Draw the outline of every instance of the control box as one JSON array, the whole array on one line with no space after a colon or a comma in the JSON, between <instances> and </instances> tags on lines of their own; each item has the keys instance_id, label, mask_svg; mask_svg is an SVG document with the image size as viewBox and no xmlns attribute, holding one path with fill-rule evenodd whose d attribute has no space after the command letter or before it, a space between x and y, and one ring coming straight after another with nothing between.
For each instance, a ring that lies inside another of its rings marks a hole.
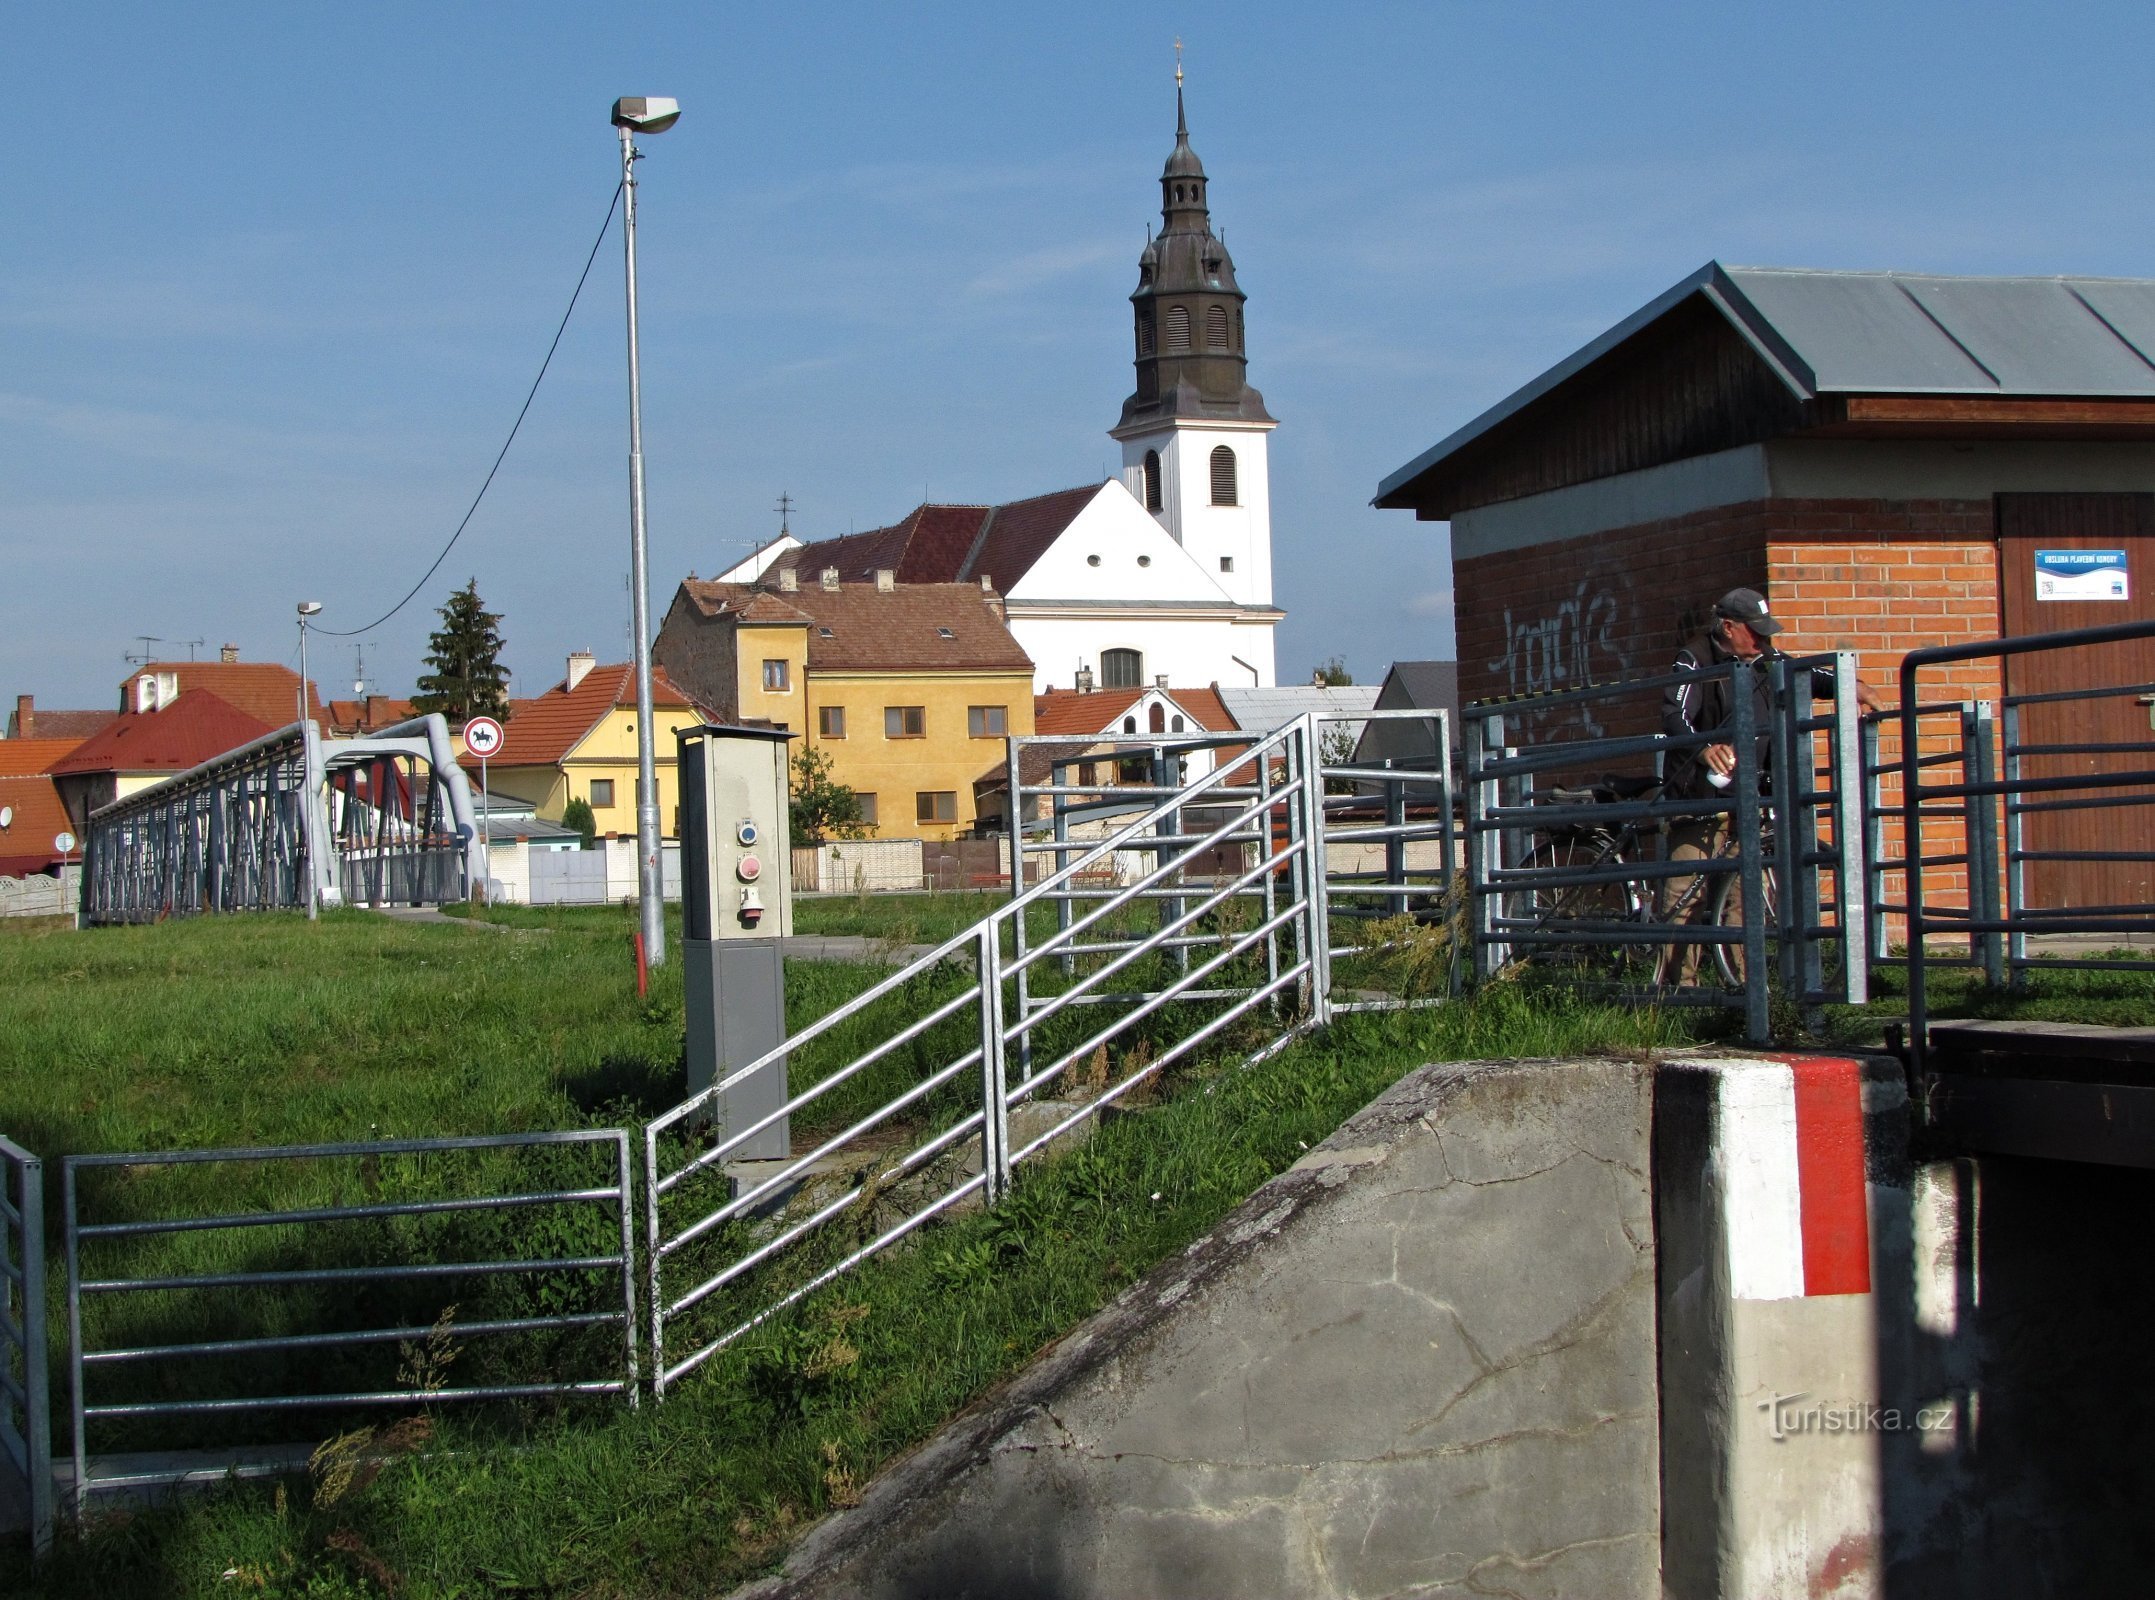
<instances>
[{"instance_id":1,"label":"control box","mask_svg":"<svg viewBox=\"0 0 2155 1600\"><path fill-rule=\"evenodd\" d=\"M786 1036L782 939L792 931L788 765L791 734L774 729L700 725L677 731L684 935L683 963L688 1091L696 1095L779 1046ZM764 1121L788 1099L785 1063L781 1056L726 1093L716 1120L722 1137ZM791 1152L786 1119L780 1116L728 1153L730 1160L780 1159Z\"/></svg>"}]
</instances>

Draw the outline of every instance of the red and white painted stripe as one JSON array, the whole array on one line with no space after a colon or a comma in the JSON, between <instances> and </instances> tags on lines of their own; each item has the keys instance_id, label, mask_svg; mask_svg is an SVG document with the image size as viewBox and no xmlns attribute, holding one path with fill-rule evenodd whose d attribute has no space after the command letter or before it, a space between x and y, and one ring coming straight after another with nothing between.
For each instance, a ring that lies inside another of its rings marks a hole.
<instances>
[{"instance_id":1,"label":"red and white painted stripe","mask_svg":"<svg viewBox=\"0 0 2155 1600\"><path fill-rule=\"evenodd\" d=\"M1687 1065L1713 1070L1717 1083L1716 1152L1723 1185L1728 1270L1734 1299L1761 1301L1870 1292L1871 1285L1861 1064L1850 1058L1783 1056L1717 1059L1686 1058Z\"/></svg>"}]
</instances>

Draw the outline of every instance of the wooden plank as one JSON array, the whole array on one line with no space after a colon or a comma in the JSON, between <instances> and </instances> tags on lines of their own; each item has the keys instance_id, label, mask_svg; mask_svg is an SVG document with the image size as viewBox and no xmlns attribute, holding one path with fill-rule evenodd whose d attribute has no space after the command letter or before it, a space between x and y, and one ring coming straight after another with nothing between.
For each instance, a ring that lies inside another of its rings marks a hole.
<instances>
[{"instance_id":1,"label":"wooden plank","mask_svg":"<svg viewBox=\"0 0 2155 1600\"><path fill-rule=\"evenodd\" d=\"M2155 1169L2155 1089L2148 1086L1981 1077L1947 1074L1931 1079L1926 1099L1929 1134L1953 1153L1998 1154Z\"/></svg>"},{"instance_id":2,"label":"wooden plank","mask_svg":"<svg viewBox=\"0 0 2155 1600\"><path fill-rule=\"evenodd\" d=\"M1873 395L1844 397L1843 405L1846 422L1912 423L1951 423L2155 426L2155 400L1948 396Z\"/></svg>"}]
</instances>

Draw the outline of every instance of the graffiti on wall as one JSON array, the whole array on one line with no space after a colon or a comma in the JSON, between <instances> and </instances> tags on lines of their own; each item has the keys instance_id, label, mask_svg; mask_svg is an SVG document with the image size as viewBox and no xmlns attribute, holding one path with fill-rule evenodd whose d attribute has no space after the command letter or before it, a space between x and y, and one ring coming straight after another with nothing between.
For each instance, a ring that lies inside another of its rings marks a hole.
<instances>
[{"instance_id":1,"label":"graffiti on wall","mask_svg":"<svg viewBox=\"0 0 2155 1600\"><path fill-rule=\"evenodd\" d=\"M1503 654L1486 665L1510 697L1554 694L1616 679L1631 672L1630 632L1625 626L1627 579L1595 576L1580 579L1573 594L1544 615L1519 619L1508 606L1503 612ZM1585 735L1596 738L1606 733L1591 703L1565 709L1565 716L1574 711Z\"/></svg>"}]
</instances>

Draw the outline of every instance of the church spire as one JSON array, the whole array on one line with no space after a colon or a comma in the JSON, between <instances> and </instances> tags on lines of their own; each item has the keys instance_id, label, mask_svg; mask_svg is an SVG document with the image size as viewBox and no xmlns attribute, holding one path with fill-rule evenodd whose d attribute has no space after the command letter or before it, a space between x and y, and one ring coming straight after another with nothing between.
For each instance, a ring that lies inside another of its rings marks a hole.
<instances>
[{"instance_id":1,"label":"church spire","mask_svg":"<svg viewBox=\"0 0 2155 1600\"><path fill-rule=\"evenodd\" d=\"M1260 395L1248 386L1243 341L1243 297L1226 246L1211 230L1205 168L1190 143L1178 38L1176 76L1176 140L1161 175L1163 229L1146 244L1139 266L1139 285L1131 297L1135 311L1136 391L1124 405L1123 429L1152 419L1206 416L1270 422Z\"/></svg>"}]
</instances>

